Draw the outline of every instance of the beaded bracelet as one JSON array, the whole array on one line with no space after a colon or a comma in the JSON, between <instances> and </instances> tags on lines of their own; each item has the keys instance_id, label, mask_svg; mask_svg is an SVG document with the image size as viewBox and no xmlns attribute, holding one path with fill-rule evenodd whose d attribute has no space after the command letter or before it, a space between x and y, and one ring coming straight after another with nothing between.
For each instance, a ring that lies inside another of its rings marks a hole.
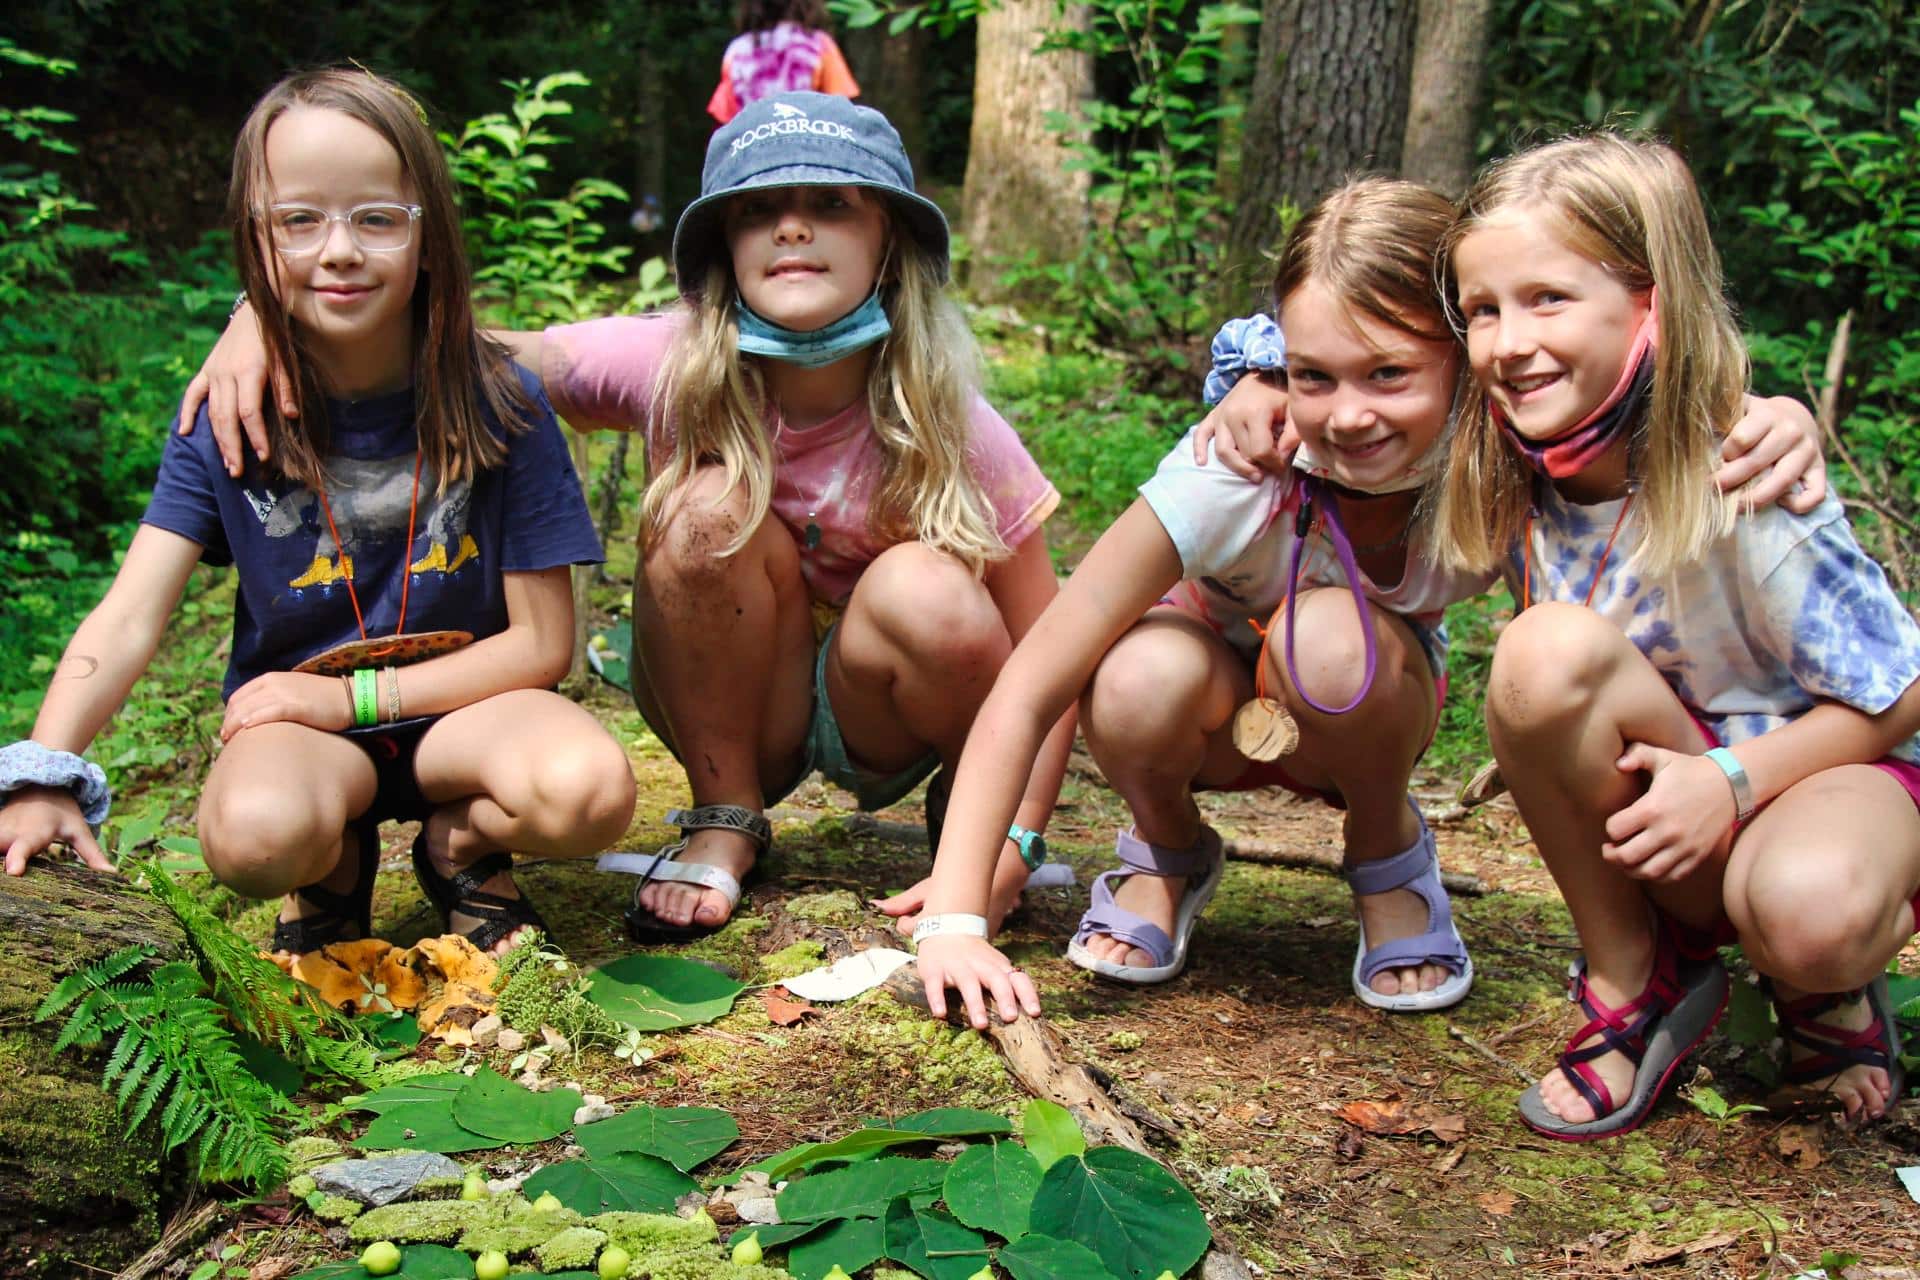
<instances>
[{"instance_id":1,"label":"beaded bracelet","mask_svg":"<svg viewBox=\"0 0 1920 1280\"><path fill-rule=\"evenodd\" d=\"M377 681L377 672L370 668L359 668L352 673L354 697L354 715L356 727L370 727L379 724Z\"/></svg>"}]
</instances>

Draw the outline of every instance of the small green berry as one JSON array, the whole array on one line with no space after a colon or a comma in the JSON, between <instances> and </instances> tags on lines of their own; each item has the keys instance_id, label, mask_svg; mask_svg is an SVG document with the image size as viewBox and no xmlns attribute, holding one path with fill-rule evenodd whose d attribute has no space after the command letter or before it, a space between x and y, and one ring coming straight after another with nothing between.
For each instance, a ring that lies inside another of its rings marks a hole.
<instances>
[{"instance_id":1,"label":"small green berry","mask_svg":"<svg viewBox=\"0 0 1920 1280\"><path fill-rule=\"evenodd\" d=\"M827 1274L824 1280L851 1280L847 1273L836 1263Z\"/></svg>"},{"instance_id":2,"label":"small green berry","mask_svg":"<svg viewBox=\"0 0 1920 1280\"><path fill-rule=\"evenodd\" d=\"M758 1232L752 1232L735 1240L732 1246L731 1255L732 1262L738 1265L749 1266L759 1265L763 1258L763 1250L758 1239Z\"/></svg>"},{"instance_id":3,"label":"small green berry","mask_svg":"<svg viewBox=\"0 0 1920 1280\"><path fill-rule=\"evenodd\" d=\"M359 1260L361 1266L370 1276L386 1276L398 1271L402 1262L401 1252L392 1241L382 1240L370 1244L363 1252Z\"/></svg>"},{"instance_id":4,"label":"small green berry","mask_svg":"<svg viewBox=\"0 0 1920 1280\"><path fill-rule=\"evenodd\" d=\"M549 1213L556 1212L564 1208L563 1204L552 1192L548 1191L541 1194L533 1203L532 1207L534 1211L541 1213Z\"/></svg>"},{"instance_id":5,"label":"small green berry","mask_svg":"<svg viewBox=\"0 0 1920 1280\"><path fill-rule=\"evenodd\" d=\"M508 1256L497 1250L490 1250L482 1253L475 1259L475 1280L505 1280L509 1270Z\"/></svg>"},{"instance_id":6,"label":"small green berry","mask_svg":"<svg viewBox=\"0 0 1920 1280\"><path fill-rule=\"evenodd\" d=\"M627 1250L616 1245L612 1245L603 1250L599 1258L597 1269L600 1280L623 1280L628 1275L631 1264L631 1257Z\"/></svg>"},{"instance_id":7,"label":"small green berry","mask_svg":"<svg viewBox=\"0 0 1920 1280\"><path fill-rule=\"evenodd\" d=\"M463 1182L459 1198L463 1201L481 1201L490 1197L486 1178L480 1170L473 1169L468 1171Z\"/></svg>"},{"instance_id":8,"label":"small green berry","mask_svg":"<svg viewBox=\"0 0 1920 1280\"><path fill-rule=\"evenodd\" d=\"M968 1280L994 1280L994 1274L990 1264L984 1263L979 1270L968 1277Z\"/></svg>"}]
</instances>

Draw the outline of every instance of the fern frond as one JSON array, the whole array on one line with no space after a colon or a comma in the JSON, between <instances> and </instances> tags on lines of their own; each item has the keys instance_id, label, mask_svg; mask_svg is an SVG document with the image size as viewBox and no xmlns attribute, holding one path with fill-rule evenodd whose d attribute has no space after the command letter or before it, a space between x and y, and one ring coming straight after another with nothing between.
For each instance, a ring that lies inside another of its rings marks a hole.
<instances>
[{"instance_id":1,"label":"fern frond","mask_svg":"<svg viewBox=\"0 0 1920 1280\"><path fill-rule=\"evenodd\" d=\"M151 1111L157 1100L165 1090L170 1078L170 1073L157 1071L150 1075L146 1084L127 1109L126 1126L129 1132L137 1129Z\"/></svg>"},{"instance_id":2,"label":"fern frond","mask_svg":"<svg viewBox=\"0 0 1920 1280\"><path fill-rule=\"evenodd\" d=\"M164 1062L153 1040L140 1028L130 1025L122 1040L122 1044L136 1035L142 1036L137 1053L120 1078L116 1093L116 1100L123 1109L127 1107L135 1091L152 1071L167 1081L179 1073L172 1063ZM113 1083L110 1078L104 1083Z\"/></svg>"},{"instance_id":3,"label":"fern frond","mask_svg":"<svg viewBox=\"0 0 1920 1280\"><path fill-rule=\"evenodd\" d=\"M34 1014L34 1021L44 1021L62 1011L82 995L111 983L157 952L150 944L133 944L115 952L87 968L64 977L44 999Z\"/></svg>"}]
</instances>

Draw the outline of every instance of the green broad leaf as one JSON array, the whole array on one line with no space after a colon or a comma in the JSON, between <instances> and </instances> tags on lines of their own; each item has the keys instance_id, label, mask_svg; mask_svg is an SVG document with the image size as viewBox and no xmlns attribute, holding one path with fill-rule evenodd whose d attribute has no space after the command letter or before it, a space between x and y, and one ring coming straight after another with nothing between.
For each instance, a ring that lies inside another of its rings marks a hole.
<instances>
[{"instance_id":1,"label":"green broad leaf","mask_svg":"<svg viewBox=\"0 0 1920 1280\"><path fill-rule=\"evenodd\" d=\"M800 1169L826 1161L856 1159L887 1148L930 1140L931 1135L918 1131L873 1128L857 1130L831 1142L802 1144L737 1172L734 1177L749 1170L765 1172L771 1182L778 1182Z\"/></svg>"},{"instance_id":2,"label":"green broad leaf","mask_svg":"<svg viewBox=\"0 0 1920 1280\"><path fill-rule=\"evenodd\" d=\"M1743 981L1735 981L1731 985L1727 1027L1728 1036L1734 1043L1749 1047L1765 1046L1773 1040L1775 1032L1770 1001L1756 985Z\"/></svg>"},{"instance_id":3,"label":"green broad leaf","mask_svg":"<svg viewBox=\"0 0 1920 1280\"><path fill-rule=\"evenodd\" d=\"M1035 1157L1014 1142L996 1142L971 1147L948 1167L942 1195L952 1215L967 1226L990 1231L1008 1240L1016 1239L1028 1232L1030 1207L1044 1172Z\"/></svg>"},{"instance_id":4,"label":"green broad leaf","mask_svg":"<svg viewBox=\"0 0 1920 1280\"><path fill-rule=\"evenodd\" d=\"M628 1151L601 1158L566 1161L550 1165L526 1179L521 1192L531 1200L549 1191L566 1206L588 1217L611 1210L671 1214L678 1198L697 1188L697 1184L665 1161L654 1156Z\"/></svg>"},{"instance_id":5,"label":"green broad leaf","mask_svg":"<svg viewBox=\"0 0 1920 1280\"><path fill-rule=\"evenodd\" d=\"M361 1150L386 1150L409 1149L450 1154L493 1149L509 1145L508 1140L478 1135L460 1126L452 1117L450 1104L422 1104L417 1106L396 1108L377 1117L352 1145Z\"/></svg>"},{"instance_id":6,"label":"green broad leaf","mask_svg":"<svg viewBox=\"0 0 1920 1280\"><path fill-rule=\"evenodd\" d=\"M711 1021L727 1013L745 986L703 964L675 957L632 955L610 962L591 972L587 997L620 1022L643 1031L659 1031Z\"/></svg>"},{"instance_id":7,"label":"green broad leaf","mask_svg":"<svg viewBox=\"0 0 1920 1280\"><path fill-rule=\"evenodd\" d=\"M1119 1280L1152 1280L1165 1270L1179 1277L1202 1256L1212 1237L1204 1216L1191 1193L1163 1167L1144 1155L1119 1147L1099 1147L1081 1157L1060 1159L1046 1170L1032 1203L1029 1229L1038 1234L1081 1243L1096 1253Z\"/></svg>"},{"instance_id":8,"label":"green broad leaf","mask_svg":"<svg viewBox=\"0 0 1920 1280\"><path fill-rule=\"evenodd\" d=\"M356 1021L366 1030L369 1039L385 1054L400 1054L417 1047L423 1037L414 1014L408 1013L391 1014L376 1013L362 1016Z\"/></svg>"},{"instance_id":9,"label":"green broad leaf","mask_svg":"<svg viewBox=\"0 0 1920 1280\"><path fill-rule=\"evenodd\" d=\"M560 1088L536 1093L483 1065L452 1100L451 1117L460 1126L478 1135L529 1145L554 1138L571 1128L573 1115L583 1103L577 1090Z\"/></svg>"},{"instance_id":10,"label":"green broad leaf","mask_svg":"<svg viewBox=\"0 0 1920 1280\"><path fill-rule=\"evenodd\" d=\"M998 1251L997 1260L1016 1280L1116 1280L1099 1256L1082 1244L1046 1236L1028 1234Z\"/></svg>"},{"instance_id":11,"label":"green broad leaf","mask_svg":"<svg viewBox=\"0 0 1920 1280\"><path fill-rule=\"evenodd\" d=\"M636 1105L614 1116L579 1128L574 1139L589 1156L597 1158L625 1151L641 1152L663 1159L684 1173L728 1147L740 1136L737 1124L729 1114L717 1109L697 1107L662 1108Z\"/></svg>"},{"instance_id":12,"label":"green broad leaf","mask_svg":"<svg viewBox=\"0 0 1920 1280\"><path fill-rule=\"evenodd\" d=\"M910 1131L943 1138L1011 1134L1014 1126L1006 1117L974 1109L949 1107L931 1109L889 1122L882 1127L898 1131Z\"/></svg>"},{"instance_id":13,"label":"green broad leaf","mask_svg":"<svg viewBox=\"0 0 1920 1280\"><path fill-rule=\"evenodd\" d=\"M1070 1112L1056 1104L1043 1099L1033 1098L1027 1104L1022 1116L1021 1134L1027 1148L1045 1170L1064 1157L1079 1156L1087 1150L1085 1137Z\"/></svg>"},{"instance_id":14,"label":"green broad leaf","mask_svg":"<svg viewBox=\"0 0 1920 1280\"><path fill-rule=\"evenodd\" d=\"M786 1270L797 1280L822 1280L837 1265L850 1276L884 1256L883 1225L878 1217L860 1219L845 1219L833 1222L825 1230L796 1244L788 1251Z\"/></svg>"},{"instance_id":15,"label":"green broad leaf","mask_svg":"<svg viewBox=\"0 0 1920 1280\"><path fill-rule=\"evenodd\" d=\"M292 1097L306 1080L304 1070L270 1046L242 1036L236 1038L236 1049L249 1072L264 1084L285 1096Z\"/></svg>"},{"instance_id":16,"label":"green broad leaf","mask_svg":"<svg viewBox=\"0 0 1920 1280\"><path fill-rule=\"evenodd\" d=\"M784 1223L763 1225L753 1224L743 1224L735 1230L732 1240L744 1239L748 1235L756 1235L763 1249L768 1250L784 1247L817 1231L827 1224L824 1220L802 1223Z\"/></svg>"},{"instance_id":17,"label":"green broad leaf","mask_svg":"<svg viewBox=\"0 0 1920 1280\"><path fill-rule=\"evenodd\" d=\"M398 1107L434 1103L450 1104L453 1098L468 1082L468 1078L458 1071L413 1077L367 1094L348 1097L342 1102L345 1110L367 1110L381 1116Z\"/></svg>"},{"instance_id":18,"label":"green broad leaf","mask_svg":"<svg viewBox=\"0 0 1920 1280\"><path fill-rule=\"evenodd\" d=\"M948 1166L941 1161L899 1158L885 1158L810 1175L795 1181L777 1195L776 1203L782 1222L798 1222L837 1218L881 1217L891 1200L940 1189Z\"/></svg>"},{"instance_id":19,"label":"green broad leaf","mask_svg":"<svg viewBox=\"0 0 1920 1280\"><path fill-rule=\"evenodd\" d=\"M989 1261L986 1238L940 1210L916 1208L901 1199L889 1205L883 1221L885 1257L903 1264L929 1280L966 1280Z\"/></svg>"}]
</instances>

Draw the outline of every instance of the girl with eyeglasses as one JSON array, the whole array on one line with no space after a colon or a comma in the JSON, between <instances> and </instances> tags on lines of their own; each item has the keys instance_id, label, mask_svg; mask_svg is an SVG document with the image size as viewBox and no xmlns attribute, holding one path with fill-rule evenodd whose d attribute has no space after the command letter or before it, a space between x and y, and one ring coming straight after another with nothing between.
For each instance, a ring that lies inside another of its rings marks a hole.
<instances>
[{"instance_id":1,"label":"girl with eyeglasses","mask_svg":"<svg viewBox=\"0 0 1920 1280\"><path fill-rule=\"evenodd\" d=\"M562 859L598 852L627 828L635 785L625 753L588 713L550 690L569 664L574 629L568 568L602 556L551 408L538 383L475 326L450 172L422 111L400 87L358 69L301 73L278 83L255 106L236 141L229 211L245 294L297 412L268 411L269 455L229 475L210 431L169 438L150 504L108 594L80 625L55 670L30 739L0 749L0 847L11 875L56 842L108 870L96 837L109 805L104 773L81 755L148 665L195 564L233 565L239 575L219 749L201 795L197 829L209 869L245 897L286 896L271 947L292 956L369 935L381 820L421 820L413 869L450 928L483 949L503 950L541 920L512 882L510 850Z\"/></svg>"}]
</instances>

